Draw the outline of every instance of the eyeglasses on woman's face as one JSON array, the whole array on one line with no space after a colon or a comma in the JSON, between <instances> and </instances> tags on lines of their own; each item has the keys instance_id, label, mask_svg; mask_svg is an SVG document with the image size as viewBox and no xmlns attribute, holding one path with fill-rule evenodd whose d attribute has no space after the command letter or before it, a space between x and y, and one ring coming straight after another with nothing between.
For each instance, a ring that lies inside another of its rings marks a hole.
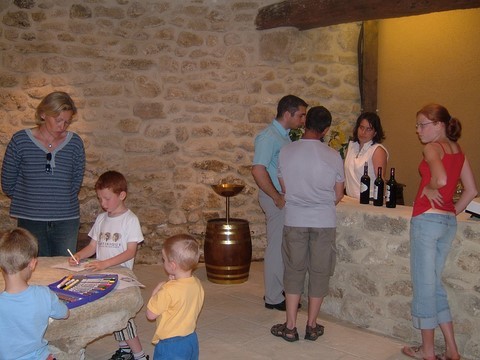
<instances>
[{"instance_id":1,"label":"eyeglasses on woman's face","mask_svg":"<svg viewBox=\"0 0 480 360\"><path fill-rule=\"evenodd\" d=\"M73 119L73 112L70 110L63 110L57 115L52 114L50 115L44 114L42 117L45 121L50 123L50 126L56 125L60 126L67 127L72 123Z\"/></svg>"},{"instance_id":2,"label":"eyeglasses on woman's face","mask_svg":"<svg viewBox=\"0 0 480 360\"><path fill-rule=\"evenodd\" d=\"M437 123L434 121L431 121L427 122L423 122L417 123L416 122L415 127L418 131L418 129L422 130L428 125L433 123Z\"/></svg>"},{"instance_id":3,"label":"eyeglasses on woman's face","mask_svg":"<svg viewBox=\"0 0 480 360\"><path fill-rule=\"evenodd\" d=\"M65 125L63 126L68 126L71 124L72 120L72 118L67 116L64 114L60 114L58 117L54 118L56 124L59 125L63 123Z\"/></svg>"}]
</instances>

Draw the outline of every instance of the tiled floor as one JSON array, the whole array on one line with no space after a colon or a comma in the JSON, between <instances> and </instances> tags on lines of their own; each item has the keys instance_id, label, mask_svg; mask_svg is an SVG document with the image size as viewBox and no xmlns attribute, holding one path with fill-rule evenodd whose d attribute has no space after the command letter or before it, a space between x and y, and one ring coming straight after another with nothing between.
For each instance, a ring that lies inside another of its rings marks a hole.
<instances>
[{"instance_id":1,"label":"tiled floor","mask_svg":"<svg viewBox=\"0 0 480 360\"><path fill-rule=\"evenodd\" d=\"M254 262L251 267L249 280L245 283L236 285L221 285L212 283L207 280L204 264L200 264L196 274L202 281L205 291L205 303L199 319L197 329L200 345L200 359L204 360L285 359L361 360L404 360L408 358L400 354L400 350L403 344L398 341L371 333L340 322L321 313L319 322L325 326L325 334L315 342L303 340L306 312L303 308L299 311L298 322L300 341L293 343L289 343L270 334L270 326L285 321L285 312L263 308L263 262ZM135 265L135 272L138 278L147 287L141 291L146 303L155 285L166 278L161 265ZM107 336L90 344L86 350L86 359L107 360L117 347L112 335ZM152 358L153 346L150 342L154 331L155 324L145 319L145 305L137 315L136 322L145 352Z\"/></svg>"}]
</instances>

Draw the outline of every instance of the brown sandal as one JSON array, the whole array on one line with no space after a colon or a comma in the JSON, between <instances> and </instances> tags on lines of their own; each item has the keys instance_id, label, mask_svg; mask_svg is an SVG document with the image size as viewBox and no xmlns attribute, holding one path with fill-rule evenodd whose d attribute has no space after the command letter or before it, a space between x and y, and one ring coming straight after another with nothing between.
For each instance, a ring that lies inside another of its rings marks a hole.
<instances>
[{"instance_id":1,"label":"brown sandal","mask_svg":"<svg viewBox=\"0 0 480 360\"><path fill-rule=\"evenodd\" d=\"M410 346L404 346L402 349L402 353L407 356L415 359L426 360L436 360L437 358L435 355L433 358L429 358L425 357L425 356L421 347L422 346L414 346L408 347Z\"/></svg>"},{"instance_id":2,"label":"brown sandal","mask_svg":"<svg viewBox=\"0 0 480 360\"><path fill-rule=\"evenodd\" d=\"M304 339L314 341L318 339L318 337L322 336L324 333L324 326L322 325L316 324L315 327L312 327L307 325L306 328L305 335Z\"/></svg>"},{"instance_id":3,"label":"brown sandal","mask_svg":"<svg viewBox=\"0 0 480 360\"><path fill-rule=\"evenodd\" d=\"M277 324L273 326L272 325L271 332L274 336L281 337L285 340L289 342L299 341L299 336L296 327L292 329L288 329L285 322L282 324Z\"/></svg>"}]
</instances>

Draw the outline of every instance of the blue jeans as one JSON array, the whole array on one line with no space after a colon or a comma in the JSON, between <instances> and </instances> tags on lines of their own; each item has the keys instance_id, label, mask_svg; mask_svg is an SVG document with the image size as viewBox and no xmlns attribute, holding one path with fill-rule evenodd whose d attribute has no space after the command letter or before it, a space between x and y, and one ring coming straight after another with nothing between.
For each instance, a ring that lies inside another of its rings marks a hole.
<instances>
[{"instance_id":1,"label":"blue jeans","mask_svg":"<svg viewBox=\"0 0 480 360\"><path fill-rule=\"evenodd\" d=\"M69 256L67 249L69 249L74 253L76 252L77 240L79 229L80 219L76 219L56 221L38 221L18 218L17 223L18 226L28 230L37 238L39 246L39 256L45 256L49 257L56 256Z\"/></svg>"},{"instance_id":2,"label":"blue jeans","mask_svg":"<svg viewBox=\"0 0 480 360\"><path fill-rule=\"evenodd\" d=\"M410 246L411 256L410 260L413 289L413 297L411 308L413 326L418 329L435 329L437 325L452 321L447 295L442 283L442 275L447 257L456 233L457 224L455 215L425 213L411 218L410 229Z\"/></svg>"},{"instance_id":3,"label":"blue jeans","mask_svg":"<svg viewBox=\"0 0 480 360\"><path fill-rule=\"evenodd\" d=\"M194 332L191 334L183 337L179 336L162 340L157 343L154 349L153 360L199 360L199 349L198 338L196 332Z\"/></svg>"}]
</instances>

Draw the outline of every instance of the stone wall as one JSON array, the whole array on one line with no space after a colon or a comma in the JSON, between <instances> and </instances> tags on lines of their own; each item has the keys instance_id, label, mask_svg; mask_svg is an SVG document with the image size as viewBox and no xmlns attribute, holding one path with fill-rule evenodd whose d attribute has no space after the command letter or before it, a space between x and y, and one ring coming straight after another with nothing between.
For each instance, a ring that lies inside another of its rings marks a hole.
<instances>
[{"instance_id":1,"label":"stone wall","mask_svg":"<svg viewBox=\"0 0 480 360\"><path fill-rule=\"evenodd\" d=\"M245 184L245 191L231 200L231 216L248 219L252 233L254 259L262 259L266 241L264 216L257 202L257 188L250 174L254 136L274 118L278 99L289 93L302 97L311 105L324 105L332 111L335 129L348 132L359 111L358 77L356 52L359 24L335 26L301 32L290 27L257 32L254 21L258 8L277 1L193 0L136 1L130 0L5 0L0 2L0 157L14 131L34 126L33 113L41 98L55 89L70 92L80 110L70 129L80 134L85 143L87 159L85 178L80 194L82 233L88 231L100 209L92 187L99 174L109 169L121 170L129 182L128 206L139 216L146 240L137 257L137 262L158 262L158 247L168 235L186 231L203 240L207 219L225 216L225 202L208 187L225 179ZM2 194L0 198L0 228L6 228L16 223L8 217L9 200Z\"/></svg>"},{"instance_id":2,"label":"stone wall","mask_svg":"<svg viewBox=\"0 0 480 360\"><path fill-rule=\"evenodd\" d=\"M335 273L330 282L330 295L325 298L321 311L367 329L400 339L407 344L420 343L420 332L412 327L410 311L412 292L410 277L410 260L409 237L411 207L399 206L395 209L390 209L361 205L346 198L337 208L337 265ZM480 284L478 276L480 272L480 220L464 220L468 217L463 214L459 216L457 235L449 255L443 277L453 316L457 342L463 359L480 359ZM445 345L440 331L436 332L436 342L439 347Z\"/></svg>"},{"instance_id":3,"label":"stone wall","mask_svg":"<svg viewBox=\"0 0 480 360\"><path fill-rule=\"evenodd\" d=\"M254 136L272 120L279 99L288 92L300 96L312 105L324 105L332 111L335 129L348 133L359 111L358 76L356 50L359 24L349 24L304 31L287 28L255 31L254 20L259 8L278 1L158 0L2 0L0 7L0 157L13 132L34 126L33 113L41 98L55 89L70 92L79 107L79 114L70 129L81 135L86 145L87 163L84 183L80 193L82 233L88 231L100 209L92 187L99 174L110 168L125 173L129 183L128 206L140 217L146 241L137 257L137 262L158 263L158 249L165 237L180 232L190 232L203 242L207 219L225 216L225 202L209 186L225 179L245 184L244 192L231 199L231 216L248 219L252 235L254 259L262 259L266 241L264 216L257 202L257 188L250 174ZM389 216L399 210L364 213L364 209L339 205L338 265L332 284L332 295L326 299L323 310L361 326L409 341L419 338L409 323L410 298L408 239L409 215ZM478 275L480 271L479 228L464 224L460 228L445 274L462 351L467 357L480 358L478 311L480 307ZM0 231L16 223L8 215L9 199L0 193Z\"/></svg>"}]
</instances>

